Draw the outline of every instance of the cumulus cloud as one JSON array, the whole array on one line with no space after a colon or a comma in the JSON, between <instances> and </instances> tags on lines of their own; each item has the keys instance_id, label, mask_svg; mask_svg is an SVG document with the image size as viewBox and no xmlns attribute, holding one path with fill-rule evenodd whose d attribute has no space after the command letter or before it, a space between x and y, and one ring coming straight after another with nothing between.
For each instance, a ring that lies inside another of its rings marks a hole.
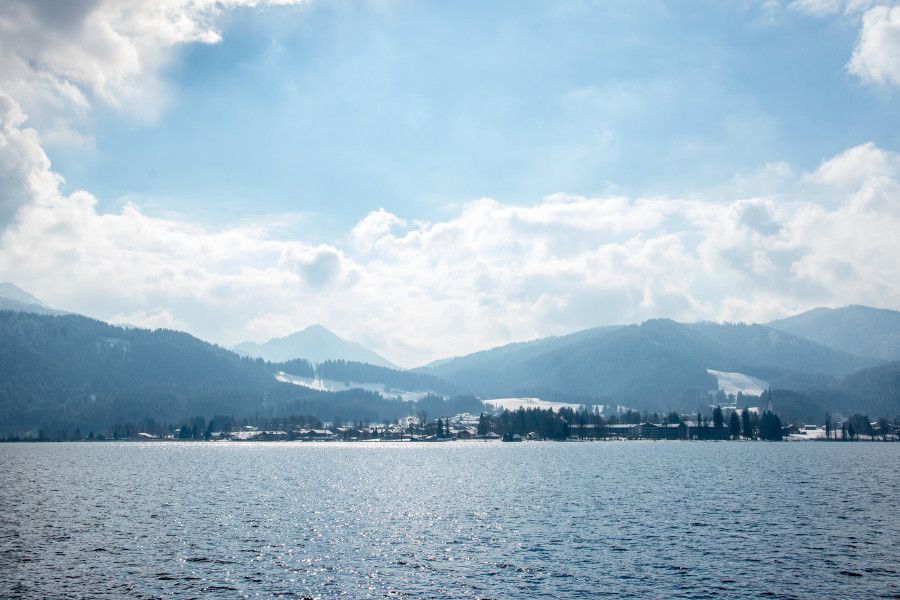
<instances>
[{"instance_id":1,"label":"cumulus cloud","mask_svg":"<svg viewBox=\"0 0 900 600\"><path fill-rule=\"evenodd\" d=\"M339 283L345 285L353 282L356 275L354 265L342 252L331 246L321 245L314 247L307 247L300 245L288 245L283 248L278 264L279 268L291 273L298 274L308 286L314 288L326 285L333 285Z\"/></svg>"},{"instance_id":2,"label":"cumulus cloud","mask_svg":"<svg viewBox=\"0 0 900 600\"><path fill-rule=\"evenodd\" d=\"M797 13L818 18L837 18L860 22L860 31L850 59L846 66L848 72L858 77L864 82L896 86L900 85L900 8L895 0L793 0L785 4L776 0L766 0L760 5L766 22L777 22L784 9Z\"/></svg>"},{"instance_id":3,"label":"cumulus cloud","mask_svg":"<svg viewBox=\"0 0 900 600\"><path fill-rule=\"evenodd\" d=\"M40 143L37 133L32 129L25 127L26 117L17 102L7 94L0 92L0 228L6 225L21 207L31 202L45 202L56 194L61 178L50 170L50 162Z\"/></svg>"},{"instance_id":4,"label":"cumulus cloud","mask_svg":"<svg viewBox=\"0 0 900 600\"><path fill-rule=\"evenodd\" d=\"M364 218L356 224L351 233L353 240L358 248L364 250L368 250L376 246L381 238L390 234L393 229L405 226L407 222L381 208L377 210L372 211Z\"/></svg>"},{"instance_id":5,"label":"cumulus cloud","mask_svg":"<svg viewBox=\"0 0 900 600\"><path fill-rule=\"evenodd\" d=\"M878 6L867 11L864 15L857 45L847 66L849 72L867 82L900 86L900 6Z\"/></svg>"},{"instance_id":6,"label":"cumulus cloud","mask_svg":"<svg viewBox=\"0 0 900 600\"><path fill-rule=\"evenodd\" d=\"M805 177L808 181L830 186L836 186L843 189L858 187L865 181L877 177L890 177L900 172L900 153L882 150L870 142L849 149L832 158L825 161L812 173Z\"/></svg>"},{"instance_id":7,"label":"cumulus cloud","mask_svg":"<svg viewBox=\"0 0 900 600\"><path fill-rule=\"evenodd\" d=\"M80 2L52 2L24 0L5 0L0 7L0 87L33 113L50 114L60 111L85 112L97 101L141 118L154 119L169 99L169 92L161 76L163 69L172 62L174 48L185 43L217 43L221 39L215 20L225 9L263 4L291 4L292 0L156 0L149 2L138 0L91 0Z\"/></svg>"}]
</instances>

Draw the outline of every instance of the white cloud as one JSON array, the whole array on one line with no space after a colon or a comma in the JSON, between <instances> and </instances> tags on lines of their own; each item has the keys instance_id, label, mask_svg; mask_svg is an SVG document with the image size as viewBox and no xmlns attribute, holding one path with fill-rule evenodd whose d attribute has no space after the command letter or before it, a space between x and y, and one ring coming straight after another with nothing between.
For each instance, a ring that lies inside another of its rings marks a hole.
<instances>
[{"instance_id":1,"label":"white cloud","mask_svg":"<svg viewBox=\"0 0 900 600\"><path fill-rule=\"evenodd\" d=\"M867 82L900 86L900 6L878 6L867 11L862 17L862 26L857 44L850 61L847 66L849 72Z\"/></svg>"},{"instance_id":2,"label":"white cloud","mask_svg":"<svg viewBox=\"0 0 900 600\"><path fill-rule=\"evenodd\" d=\"M788 5L791 10L802 13L820 17L840 15L857 15L862 13L874 5L878 4L878 0L793 0Z\"/></svg>"},{"instance_id":3,"label":"white cloud","mask_svg":"<svg viewBox=\"0 0 900 600\"><path fill-rule=\"evenodd\" d=\"M836 18L861 23L856 45L846 66L848 72L869 83L900 86L900 7L895 0L792 0L786 4L773 0L766 0L760 4L764 22L771 23L779 22L785 8L793 12L817 18Z\"/></svg>"},{"instance_id":4,"label":"white cloud","mask_svg":"<svg viewBox=\"0 0 900 600\"><path fill-rule=\"evenodd\" d=\"M62 178L50 170L50 161L41 146L37 133L32 129L25 127L26 117L17 102L7 94L0 92L0 229L13 217L20 207L32 202L44 202L55 195Z\"/></svg>"},{"instance_id":5,"label":"white cloud","mask_svg":"<svg viewBox=\"0 0 900 600\"><path fill-rule=\"evenodd\" d=\"M159 328L182 330L187 328L187 324L174 317L171 312L163 308L157 308L150 311L143 310L139 310L127 315L116 315L109 319L110 323L121 325L139 327L150 329L161 329Z\"/></svg>"},{"instance_id":6,"label":"white cloud","mask_svg":"<svg viewBox=\"0 0 900 600\"><path fill-rule=\"evenodd\" d=\"M358 222L351 232L351 236L357 248L365 251L377 245L380 239L390 234L393 229L407 226L405 221L381 208L370 212L365 218Z\"/></svg>"},{"instance_id":7,"label":"white cloud","mask_svg":"<svg viewBox=\"0 0 900 600\"><path fill-rule=\"evenodd\" d=\"M832 158L825 161L812 173L806 176L806 180L812 182L829 186L834 186L844 189L848 187L857 187L863 182L870 178L882 176L900 177L900 154L878 148L871 141L849 149Z\"/></svg>"},{"instance_id":8,"label":"white cloud","mask_svg":"<svg viewBox=\"0 0 900 600\"><path fill-rule=\"evenodd\" d=\"M160 74L173 60L173 48L186 43L217 43L221 38L215 24L217 18L223 11L234 7L294 3L290 0L263 1L257 0L95 0L80 2L33 2L29 0L4 0L0 8L0 89L11 95L33 115L58 115L60 111L83 113L98 101L144 119L156 119L171 95Z\"/></svg>"}]
</instances>

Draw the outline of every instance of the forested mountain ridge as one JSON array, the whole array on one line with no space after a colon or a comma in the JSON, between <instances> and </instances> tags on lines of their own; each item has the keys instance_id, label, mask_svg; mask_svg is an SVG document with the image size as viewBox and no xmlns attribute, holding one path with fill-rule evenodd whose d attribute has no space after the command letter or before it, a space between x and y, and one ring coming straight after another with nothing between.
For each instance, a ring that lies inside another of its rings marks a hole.
<instances>
[{"instance_id":1,"label":"forested mountain ridge","mask_svg":"<svg viewBox=\"0 0 900 600\"><path fill-rule=\"evenodd\" d=\"M767 323L770 327L812 340L832 348L860 356L867 356L890 361L900 360L900 312L892 310L855 305L838 308L818 308L793 316Z\"/></svg>"},{"instance_id":2,"label":"forested mountain ridge","mask_svg":"<svg viewBox=\"0 0 900 600\"><path fill-rule=\"evenodd\" d=\"M900 360L890 363L861 370L839 379L808 387L799 391L784 389L780 386L776 386L773 396L774 400L774 408L781 417L791 422L823 423L827 412L845 416L856 414L865 414L872 418L883 417L893 418L900 415Z\"/></svg>"},{"instance_id":3,"label":"forested mountain ridge","mask_svg":"<svg viewBox=\"0 0 900 600\"><path fill-rule=\"evenodd\" d=\"M412 371L394 369L360 362L340 360L329 360L314 366L314 373L316 377L340 382L381 384L390 389L425 392L433 392L450 395L459 393L459 388L445 380L430 374ZM284 371L295 375L299 374L285 368Z\"/></svg>"},{"instance_id":4,"label":"forested mountain ridge","mask_svg":"<svg viewBox=\"0 0 900 600\"><path fill-rule=\"evenodd\" d=\"M225 414L234 416L306 414L324 418L376 419L403 416L414 410L404 403L389 401L376 394L359 390L336 393L320 392L276 381L274 374L284 367L298 372L312 367L306 360L277 365L245 357L182 332L121 327L77 315L48 316L27 312L0 311L0 436L28 432L40 427L65 429L102 430L117 422L154 420L174 422L197 415Z\"/></svg>"},{"instance_id":5,"label":"forested mountain ridge","mask_svg":"<svg viewBox=\"0 0 900 600\"><path fill-rule=\"evenodd\" d=\"M654 319L641 324L588 330L571 335L506 346L432 364L420 369L486 396L560 394L595 398L601 403L617 403L649 408L677 406L687 398L692 398L716 388L716 381L706 369L743 373L765 378L777 375L782 381L808 379L811 386L823 385L860 369L879 365L879 360L853 356L763 325L700 323L679 323L666 319Z\"/></svg>"},{"instance_id":6,"label":"forested mountain ridge","mask_svg":"<svg viewBox=\"0 0 900 600\"><path fill-rule=\"evenodd\" d=\"M900 361L895 361L887 364L862 370L844 377L840 382L839 389L844 394L842 407L844 413L859 412L860 407L873 416L879 416L900 415Z\"/></svg>"},{"instance_id":7,"label":"forested mountain ridge","mask_svg":"<svg viewBox=\"0 0 900 600\"><path fill-rule=\"evenodd\" d=\"M743 373L765 380L777 390L791 390L797 393L776 395L785 408L803 417L828 411L894 417L900 410L900 362L885 363L874 358L855 356L764 325L689 323L658 319L635 325L595 328L568 335L515 344L436 362L411 372L344 360L325 361L317 365L301 358L275 363L245 357L182 332L116 326L78 315L43 315L32 312L0 310L0 436L32 431L40 427L101 429L117 422L151 419L172 422L198 415L266 416L311 415L327 421L335 418L376 421L417 413L417 404L388 399L372 391L323 392L275 380L279 370L301 377L316 377L355 384L376 383L395 390L431 392L458 397L446 405L429 396L427 412L437 414L459 407L474 410L481 405L477 398L458 396L471 392L481 397L530 396L582 404L619 404L641 409L693 409L718 385L707 369Z\"/></svg>"}]
</instances>

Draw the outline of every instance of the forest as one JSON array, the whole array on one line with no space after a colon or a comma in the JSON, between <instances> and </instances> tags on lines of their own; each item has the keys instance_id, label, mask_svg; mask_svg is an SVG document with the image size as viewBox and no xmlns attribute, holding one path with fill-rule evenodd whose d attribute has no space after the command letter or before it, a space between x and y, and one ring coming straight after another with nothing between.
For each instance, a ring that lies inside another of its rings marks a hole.
<instances>
[{"instance_id":1,"label":"forest","mask_svg":"<svg viewBox=\"0 0 900 600\"><path fill-rule=\"evenodd\" d=\"M733 368L738 360L736 345L760 346L763 330L747 326L683 326L665 321L639 326L604 328L533 343L518 344L443 363L434 368L407 371L337 360L315 366L303 358L276 364L245 357L182 332L121 327L76 315L48 315L0 310L0 437L36 436L40 430L58 432L62 438L80 431L109 431L116 424L146 422L173 424L200 415L231 415L235 418L269 419L299 414L326 422L338 420L378 422L422 414L445 418L461 413L479 414L485 408L479 398L460 391L494 378L499 390L508 385L521 394L572 404L616 406L618 400L634 399L625 406L644 410L702 410L716 381L690 357L718 354L723 367ZM892 419L900 413L900 361L855 370L839 379L815 373L804 374L810 387L800 391L778 388L774 396L753 400L755 406L774 405L780 418L787 423L824 423L827 414L865 414ZM381 383L389 389L385 395L359 389L328 393L275 380L276 372L350 382ZM390 389L429 391L418 403L390 397ZM818 347L811 349L810 359L843 360L840 356ZM755 372L787 378L782 367L757 367ZM589 393L593 389L619 389L612 397ZM807 347L789 338L775 345ZM842 369L859 366L855 358ZM748 356L766 353L759 347ZM784 347L772 355L782 358ZM739 407L751 400L737 399Z\"/></svg>"}]
</instances>

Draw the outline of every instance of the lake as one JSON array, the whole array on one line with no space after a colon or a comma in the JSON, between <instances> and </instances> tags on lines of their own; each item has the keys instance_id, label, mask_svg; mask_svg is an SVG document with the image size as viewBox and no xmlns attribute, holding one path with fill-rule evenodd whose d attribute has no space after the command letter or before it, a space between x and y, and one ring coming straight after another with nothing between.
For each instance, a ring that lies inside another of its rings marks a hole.
<instances>
[{"instance_id":1,"label":"lake","mask_svg":"<svg viewBox=\"0 0 900 600\"><path fill-rule=\"evenodd\" d=\"M392 443L120 443L0 444L0 597L133 597L510 598L653 597L697 598L774 597L900 597L900 443L613 442L503 444L477 441L436 444Z\"/></svg>"}]
</instances>

